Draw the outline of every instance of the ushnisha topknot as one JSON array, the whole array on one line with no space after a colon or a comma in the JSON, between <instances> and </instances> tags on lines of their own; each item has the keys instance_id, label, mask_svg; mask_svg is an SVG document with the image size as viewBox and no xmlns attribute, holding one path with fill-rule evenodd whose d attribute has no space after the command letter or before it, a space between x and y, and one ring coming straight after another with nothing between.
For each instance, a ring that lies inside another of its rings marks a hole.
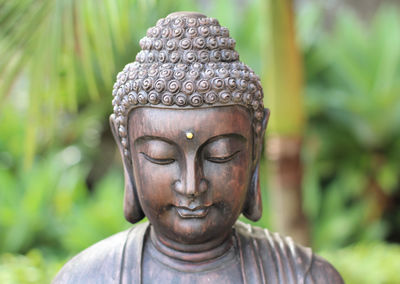
<instances>
[{"instance_id":1,"label":"ushnisha topknot","mask_svg":"<svg viewBox=\"0 0 400 284\"><path fill-rule=\"evenodd\" d=\"M251 68L239 61L239 55L234 49L235 41L229 37L229 29L220 26L218 20L193 12L177 12L157 21L156 26L149 28L145 37L140 40L141 51L137 54L135 62L126 65L118 75L112 91L114 98L112 102L114 109L113 119L117 125L125 156L129 157L127 129L128 114L133 108L143 106L155 106L163 108L196 108L229 105L242 105L249 109L253 118L253 126L255 135L259 136L262 128L261 123L264 116L263 93L259 77L255 74Z\"/></svg>"}]
</instances>

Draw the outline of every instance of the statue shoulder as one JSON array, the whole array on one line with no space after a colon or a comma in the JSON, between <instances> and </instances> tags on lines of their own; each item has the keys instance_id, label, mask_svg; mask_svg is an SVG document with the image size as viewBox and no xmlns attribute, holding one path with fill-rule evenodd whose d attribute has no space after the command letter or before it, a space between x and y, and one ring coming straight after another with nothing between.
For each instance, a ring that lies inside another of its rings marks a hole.
<instances>
[{"instance_id":1,"label":"statue shoulder","mask_svg":"<svg viewBox=\"0 0 400 284\"><path fill-rule=\"evenodd\" d=\"M269 283L344 283L335 279L341 279L340 275L336 272L332 265L313 253L311 248L305 247L295 243L290 237L284 237L277 233L270 232L269 230L249 225L238 221L234 227L237 233L238 238L245 264L248 262L247 268L251 269L251 263L258 268L258 272L252 273L260 275L260 279L268 277ZM333 276L334 282L315 281L314 279L318 280Z\"/></svg>"},{"instance_id":2,"label":"statue shoulder","mask_svg":"<svg viewBox=\"0 0 400 284\"><path fill-rule=\"evenodd\" d=\"M122 232L118 233L99 242L93 245L81 252L66 263L58 273L52 282L53 284L76 283L119 283L121 265L124 257L125 244L127 243L128 239L138 238L138 241L143 241L145 229L148 225L148 223L142 223Z\"/></svg>"},{"instance_id":3,"label":"statue shoulder","mask_svg":"<svg viewBox=\"0 0 400 284\"><path fill-rule=\"evenodd\" d=\"M307 275L305 283L316 283L337 284L343 284L344 282L341 276L335 268L326 260L319 256L314 254L312 264L308 274Z\"/></svg>"}]
</instances>

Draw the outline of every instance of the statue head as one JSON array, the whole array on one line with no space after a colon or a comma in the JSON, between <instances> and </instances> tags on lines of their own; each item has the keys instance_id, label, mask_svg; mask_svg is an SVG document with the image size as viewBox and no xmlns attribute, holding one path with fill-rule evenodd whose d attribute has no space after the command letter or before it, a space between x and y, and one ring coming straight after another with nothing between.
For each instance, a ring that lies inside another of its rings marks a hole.
<instances>
[{"instance_id":1,"label":"statue head","mask_svg":"<svg viewBox=\"0 0 400 284\"><path fill-rule=\"evenodd\" d=\"M256 221L261 217L262 207L258 173L263 137L270 112L263 105L263 93L259 78L248 66L239 61L239 54L234 50L235 42L230 36L228 29L220 26L217 20L193 12L177 12L159 20L155 27L148 29L147 36L140 40L141 51L137 54L135 62L128 64L118 75L113 91L114 112L110 118L111 128L121 154L124 166L125 184L124 211L126 219L134 224L146 215L155 228L177 241L201 242L205 235L209 238L222 233L233 224L242 212L250 220Z\"/></svg>"}]
</instances>

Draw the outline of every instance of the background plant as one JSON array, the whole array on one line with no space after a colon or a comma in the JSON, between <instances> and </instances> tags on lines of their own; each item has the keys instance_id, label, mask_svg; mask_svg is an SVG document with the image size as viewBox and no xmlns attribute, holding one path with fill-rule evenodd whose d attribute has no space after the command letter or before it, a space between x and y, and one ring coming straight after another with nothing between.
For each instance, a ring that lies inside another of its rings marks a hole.
<instances>
[{"instance_id":1,"label":"background plant","mask_svg":"<svg viewBox=\"0 0 400 284\"><path fill-rule=\"evenodd\" d=\"M111 111L111 90L114 77L124 64L133 60L138 50L138 41L156 20L175 10L199 10L220 20L221 25L229 27L243 61L247 63L259 74L263 68L261 37L264 28L260 1L236 2L225 0L206 5L204 1L142 1L138 0L104 1L102 6L93 1L0 1L0 182L0 283L46 283L69 257L93 243L129 226L122 215L122 171L106 119ZM320 6L313 3L301 5L297 12L297 34L303 56L306 90L304 98L308 120L302 154L305 175L303 180L304 208L311 221L313 247L323 251L323 255L333 262L349 283L396 283L395 273L400 259L398 245L386 243L400 240L399 177L400 144L399 123L400 78L399 45L399 10L395 7L382 7L370 25L362 22L353 13L342 11L334 20L331 29L325 29L325 15ZM264 194L264 218L257 224L273 230L268 195ZM261 182L266 194L268 177L263 175ZM354 260L351 267L346 260ZM262 170L267 169L263 160Z\"/></svg>"},{"instance_id":2,"label":"background plant","mask_svg":"<svg viewBox=\"0 0 400 284\"><path fill-rule=\"evenodd\" d=\"M358 240L374 240L388 238L399 240L398 228L400 220L399 209L397 205L400 191L399 159L400 155L400 67L400 34L393 29L400 26L399 11L394 7L383 6L377 13L370 25L363 23L352 13L344 10L337 18L330 33L324 33L321 10L315 6L304 12L309 16L303 28L307 27L312 29L306 38L304 30L299 32L303 35L303 44L307 81L307 105L309 121L306 145L303 151L307 172L304 182L305 198L305 207L314 224L314 243L317 247L328 246L342 246Z\"/></svg>"}]
</instances>

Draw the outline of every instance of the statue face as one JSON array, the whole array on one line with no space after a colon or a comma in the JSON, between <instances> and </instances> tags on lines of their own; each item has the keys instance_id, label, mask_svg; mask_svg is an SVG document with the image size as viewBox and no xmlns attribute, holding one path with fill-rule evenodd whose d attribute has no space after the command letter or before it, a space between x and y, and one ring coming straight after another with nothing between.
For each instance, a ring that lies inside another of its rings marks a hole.
<instances>
[{"instance_id":1,"label":"statue face","mask_svg":"<svg viewBox=\"0 0 400 284\"><path fill-rule=\"evenodd\" d=\"M132 156L133 172L140 203L145 214L158 234L176 242L188 244L200 244L214 239L228 233L242 211L246 198L252 172L252 149L253 145L250 113L242 106L216 107L192 109L172 109L148 107L137 108L131 112L129 120L129 145Z\"/></svg>"}]
</instances>

